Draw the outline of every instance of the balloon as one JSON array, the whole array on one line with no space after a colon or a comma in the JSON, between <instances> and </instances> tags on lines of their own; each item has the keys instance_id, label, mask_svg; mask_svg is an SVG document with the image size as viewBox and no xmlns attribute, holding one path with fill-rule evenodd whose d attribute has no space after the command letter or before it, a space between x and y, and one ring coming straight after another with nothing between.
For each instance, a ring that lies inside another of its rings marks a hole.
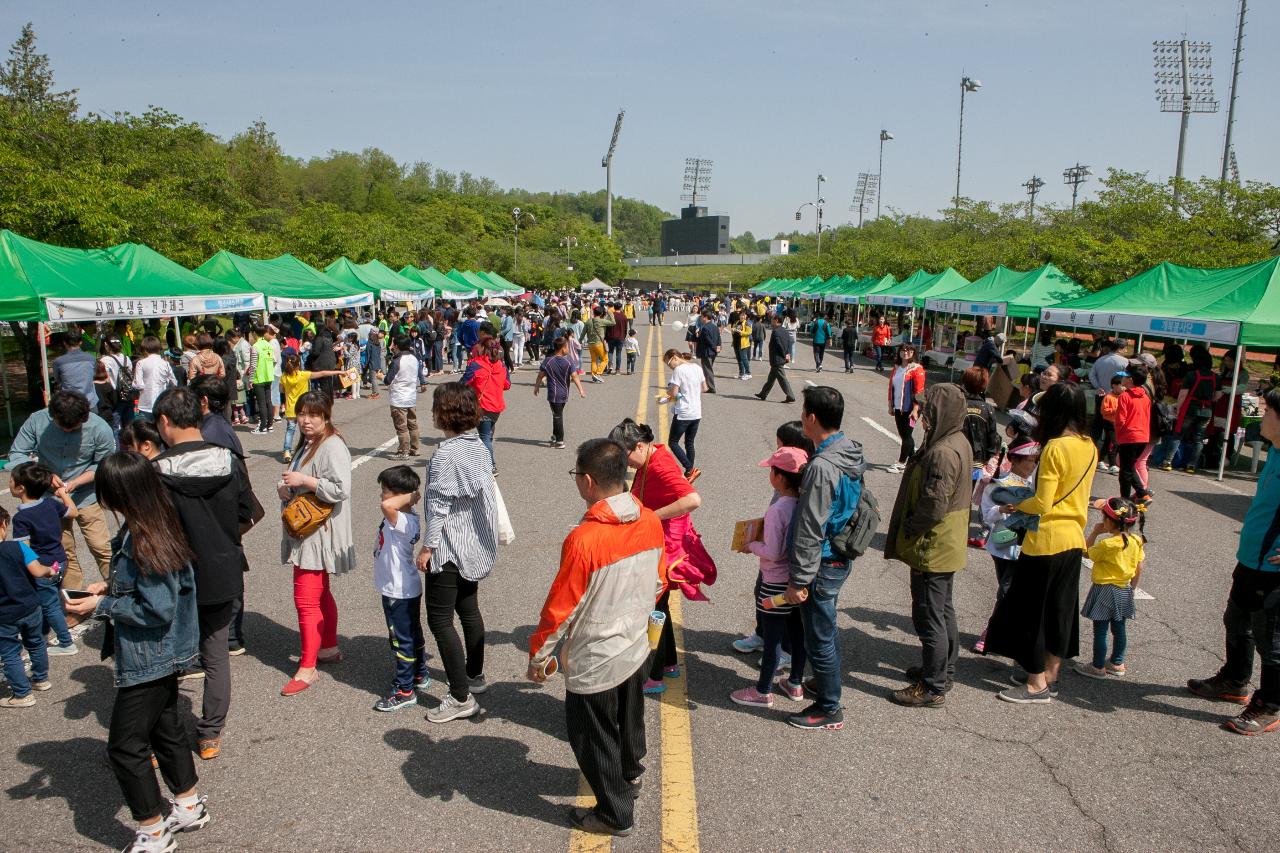
<instances>
[{"instance_id":1,"label":"balloon","mask_svg":"<svg viewBox=\"0 0 1280 853\"><path fill-rule=\"evenodd\" d=\"M685 328L685 324L679 321L673 321L672 326L673 330L679 331Z\"/></svg>"}]
</instances>

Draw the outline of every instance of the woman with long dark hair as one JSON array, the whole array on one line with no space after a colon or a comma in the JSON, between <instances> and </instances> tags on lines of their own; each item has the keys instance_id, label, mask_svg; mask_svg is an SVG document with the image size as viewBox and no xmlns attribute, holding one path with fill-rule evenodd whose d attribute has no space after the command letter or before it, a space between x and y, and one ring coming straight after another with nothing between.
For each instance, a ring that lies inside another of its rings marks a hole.
<instances>
[{"instance_id":1,"label":"woman with long dark hair","mask_svg":"<svg viewBox=\"0 0 1280 853\"><path fill-rule=\"evenodd\" d=\"M179 519L152 463L140 454L125 451L108 455L97 468L95 486L100 503L123 519L112 544L110 580L89 585L90 596L66 602L68 612L110 622L106 641L114 657L114 682L118 688L109 725L107 756L138 829L129 853L174 850L173 833L198 829L210 821L204 799L196 793L197 775L178 703L178 673L196 664L199 638L192 554ZM175 799L168 815L152 763L153 757Z\"/></svg>"},{"instance_id":2,"label":"woman with long dark hair","mask_svg":"<svg viewBox=\"0 0 1280 853\"><path fill-rule=\"evenodd\" d=\"M493 447L493 437L499 416L505 409L504 391L511 388L510 376L504 362L504 352L500 341L493 333L493 327L487 323L481 325L478 340L471 352L470 359L462 381L474 389L479 402L481 417L478 427L479 436L490 456L493 475L497 473L496 458Z\"/></svg>"},{"instance_id":3,"label":"woman with long dark hair","mask_svg":"<svg viewBox=\"0 0 1280 853\"><path fill-rule=\"evenodd\" d=\"M888 467L891 472L901 473L915 451L914 430L924 396L925 382L925 370L915 359L915 346L909 341L899 347L888 387L889 414L893 417L901 442L898 462Z\"/></svg>"},{"instance_id":4,"label":"woman with long dark hair","mask_svg":"<svg viewBox=\"0 0 1280 853\"><path fill-rule=\"evenodd\" d=\"M1043 392L1038 404L1037 440L1042 448L1035 480L1035 495L1015 505L1004 505L1004 512L1019 511L1039 516L1038 530L1027 532L1008 591L997 605L990 624L985 649L986 653L1013 658L1026 672L1025 679L1015 675L1015 687L998 694L1002 700L1020 704L1049 702L1056 693L1061 659L1075 657L1079 651L1079 577L1085 545L1084 532L1091 488L1098 452L1087 431L1084 393L1078 384L1058 382Z\"/></svg>"},{"instance_id":5,"label":"woman with long dark hair","mask_svg":"<svg viewBox=\"0 0 1280 853\"><path fill-rule=\"evenodd\" d=\"M352 493L350 451L332 421L332 399L322 392L310 391L303 394L296 403L295 414L300 435L291 463L278 482L277 491L283 505L304 492L312 493L331 508L330 516L320 528L302 539L294 539L286 529L282 531L281 562L293 566L294 599L299 621L301 651L298 670L280 692L285 696L293 696L309 688L317 679L317 663L337 663L343 658L338 648L338 612L330 588L330 575L340 574L355 568L356 558L351 529L351 515L347 505Z\"/></svg>"},{"instance_id":6,"label":"woman with long dark hair","mask_svg":"<svg viewBox=\"0 0 1280 853\"><path fill-rule=\"evenodd\" d=\"M631 492L645 507L654 511L663 526L668 577L668 583L657 603L656 609L668 614L658 646L653 656L649 676L644 686L644 693L657 694L665 691L664 678L678 677L680 673L669 609L671 589L677 587L691 600L707 600L699 585L715 583L717 573L716 564L704 547L690 517L690 513L701 506L701 498L683 473L681 465L668 447L657 443L651 428L627 418L611 431L609 438L621 444L628 454L628 466L637 470Z\"/></svg>"}]
</instances>

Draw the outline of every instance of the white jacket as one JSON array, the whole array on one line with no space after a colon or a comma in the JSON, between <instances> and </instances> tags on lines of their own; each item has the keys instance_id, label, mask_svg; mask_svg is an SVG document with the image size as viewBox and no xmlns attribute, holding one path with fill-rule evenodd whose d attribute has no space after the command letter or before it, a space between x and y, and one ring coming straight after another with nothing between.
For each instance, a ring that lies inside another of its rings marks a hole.
<instances>
[{"instance_id":1,"label":"white jacket","mask_svg":"<svg viewBox=\"0 0 1280 853\"><path fill-rule=\"evenodd\" d=\"M138 409L143 412L151 413L156 399L167 389L176 386L176 379L169 363L160 354L151 354L139 361L134 368L133 387L139 391Z\"/></svg>"}]
</instances>

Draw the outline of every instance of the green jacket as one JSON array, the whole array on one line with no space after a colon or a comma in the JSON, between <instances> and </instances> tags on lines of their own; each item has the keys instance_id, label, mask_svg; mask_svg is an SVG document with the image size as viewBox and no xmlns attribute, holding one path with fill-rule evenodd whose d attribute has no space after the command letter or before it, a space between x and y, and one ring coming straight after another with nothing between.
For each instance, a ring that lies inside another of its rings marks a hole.
<instances>
[{"instance_id":1,"label":"green jacket","mask_svg":"<svg viewBox=\"0 0 1280 853\"><path fill-rule=\"evenodd\" d=\"M265 337L258 339L253 346L257 356L253 380L255 384L270 383L275 379L274 366L274 354L269 342Z\"/></svg>"},{"instance_id":2,"label":"green jacket","mask_svg":"<svg viewBox=\"0 0 1280 853\"><path fill-rule=\"evenodd\" d=\"M586 321L584 329L584 339L587 344L598 344L603 342L604 334L605 329L615 325L615 320L608 311L604 317L598 317L592 316Z\"/></svg>"},{"instance_id":3,"label":"green jacket","mask_svg":"<svg viewBox=\"0 0 1280 853\"><path fill-rule=\"evenodd\" d=\"M967 556L967 540L972 490L972 449L962 429L966 406L964 395L958 385L936 385L927 393L923 409L926 437L923 447L908 464L896 499L887 534L885 558L902 560L914 570L926 572L955 572L965 567Z\"/></svg>"}]
</instances>

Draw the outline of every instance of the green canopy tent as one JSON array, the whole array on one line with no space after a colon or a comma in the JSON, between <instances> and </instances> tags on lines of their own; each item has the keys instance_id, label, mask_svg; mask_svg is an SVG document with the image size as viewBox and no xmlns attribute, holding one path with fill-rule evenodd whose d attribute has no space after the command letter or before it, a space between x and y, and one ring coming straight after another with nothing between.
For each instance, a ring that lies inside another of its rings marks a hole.
<instances>
[{"instance_id":1,"label":"green canopy tent","mask_svg":"<svg viewBox=\"0 0 1280 853\"><path fill-rule=\"evenodd\" d=\"M81 250L50 245L4 230L0 232L0 320L35 322L90 322L233 313L262 309L262 296L243 286L220 284L197 275L146 246L129 242L102 249ZM45 334L39 333L46 398L50 392Z\"/></svg>"},{"instance_id":2,"label":"green canopy tent","mask_svg":"<svg viewBox=\"0 0 1280 853\"><path fill-rule=\"evenodd\" d=\"M324 273L352 286L365 288L374 294L378 300L388 302L408 302L420 304L435 297L435 290L424 283L419 283L398 274L377 260L372 260L364 264L356 264L343 256L325 268Z\"/></svg>"},{"instance_id":3,"label":"green canopy tent","mask_svg":"<svg viewBox=\"0 0 1280 853\"><path fill-rule=\"evenodd\" d=\"M453 282L458 288L473 291L476 297L482 298L496 294L497 289L475 278L473 274L468 274L453 267L449 272L444 274L445 278Z\"/></svg>"},{"instance_id":4,"label":"green canopy tent","mask_svg":"<svg viewBox=\"0 0 1280 853\"><path fill-rule=\"evenodd\" d=\"M941 273L931 274L923 270L919 270L900 283L867 295L864 300L869 304L911 309L910 327L907 340L914 340L915 308L924 307L926 299L952 292L970 284L969 280L949 267Z\"/></svg>"},{"instance_id":5,"label":"green canopy tent","mask_svg":"<svg viewBox=\"0 0 1280 853\"><path fill-rule=\"evenodd\" d=\"M397 274L415 283L425 285L433 289L438 298L449 300L456 300L469 299L479 295L480 291L469 285L462 285L447 277L434 267L420 269L407 264Z\"/></svg>"},{"instance_id":6,"label":"green canopy tent","mask_svg":"<svg viewBox=\"0 0 1280 853\"><path fill-rule=\"evenodd\" d=\"M1079 327L1138 335L1139 349L1145 336L1204 341L1236 347L1236 354L1228 412L1233 410L1245 346L1280 347L1280 257L1226 269L1202 269L1163 263L1135 277L1078 299L1040 310L1040 322L1057 326ZM1224 442L1217 479L1223 478L1228 442Z\"/></svg>"},{"instance_id":7,"label":"green canopy tent","mask_svg":"<svg viewBox=\"0 0 1280 853\"><path fill-rule=\"evenodd\" d=\"M759 283L748 289L748 293L762 295L772 295L775 287L780 280L775 278L769 278Z\"/></svg>"},{"instance_id":8,"label":"green canopy tent","mask_svg":"<svg viewBox=\"0 0 1280 853\"><path fill-rule=\"evenodd\" d=\"M327 275L287 253L271 259L249 259L222 249L194 271L211 280L265 294L268 311L304 311L338 309L372 304L375 296L366 287L349 284Z\"/></svg>"},{"instance_id":9,"label":"green canopy tent","mask_svg":"<svg viewBox=\"0 0 1280 853\"><path fill-rule=\"evenodd\" d=\"M501 289L497 295L506 296L522 296L526 291L526 289L513 283L497 272L489 271L476 273L482 278Z\"/></svg>"},{"instance_id":10,"label":"green canopy tent","mask_svg":"<svg viewBox=\"0 0 1280 853\"><path fill-rule=\"evenodd\" d=\"M463 271L451 270L451 278L453 272L457 272L463 281L469 282L483 293L487 297L496 297L505 295L507 288L495 284L473 271Z\"/></svg>"},{"instance_id":11,"label":"green canopy tent","mask_svg":"<svg viewBox=\"0 0 1280 853\"><path fill-rule=\"evenodd\" d=\"M779 291L778 295L790 298L813 298L813 292L820 289L825 282L820 276L810 276L803 279L796 280L785 288Z\"/></svg>"}]
</instances>

